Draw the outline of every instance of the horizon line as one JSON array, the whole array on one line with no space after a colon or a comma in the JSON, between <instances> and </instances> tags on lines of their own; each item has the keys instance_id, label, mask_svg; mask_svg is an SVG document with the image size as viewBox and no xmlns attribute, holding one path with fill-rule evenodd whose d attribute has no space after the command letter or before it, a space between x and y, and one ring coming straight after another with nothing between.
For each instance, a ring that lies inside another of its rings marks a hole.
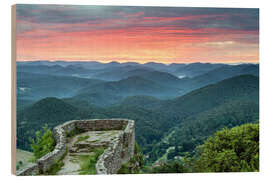
<instances>
[{"instance_id":1,"label":"horizon line","mask_svg":"<svg viewBox=\"0 0 270 180\"><path fill-rule=\"evenodd\" d=\"M103 64L116 63L122 64L129 63L135 63L143 65L144 64L152 63L168 65L173 64L192 64L194 63L209 64L207 63L212 64L259 64L259 61L254 62L252 61L245 61L233 62L235 61L227 62L223 62L219 61L213 62L202 61L186 62L173 62L167 63L155 61L140 62L138 61L123 61L123 62L115 60L107 61L89 60L62 60L58 59L60 60L16 60L16 64L18 62L42 62L42 61L54 63L52 62L64 62L68 63L69 62L74 63L78 62L80 63L87 62L85 63L91 62L95 62Z\"/></svg>"}]
</instances>

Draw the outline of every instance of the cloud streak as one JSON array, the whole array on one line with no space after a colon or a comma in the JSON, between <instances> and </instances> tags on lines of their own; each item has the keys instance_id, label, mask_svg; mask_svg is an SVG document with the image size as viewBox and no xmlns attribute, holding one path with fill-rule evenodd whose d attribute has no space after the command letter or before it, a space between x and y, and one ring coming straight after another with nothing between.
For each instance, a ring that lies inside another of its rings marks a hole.
<instances>
[{"instance_id":1,"label":"cloud streak","mask_svg":"<svg viewBox=\"0 0 270 180\"><path fill-rule=\"evenodd\" d=\"M234 42L237 44L248 44L249 50L252 46L254 54L245 60L250 61L258 61L259 17L259 9L219 8L194 8L172 7L137 7L115 6L92 6L48 5L17 5L17 35L19 60L24 60L28 57L40 59L55 59L64 57L68 60L73 60L81 56L82 58L99 60L98 58L109 61L117 58L121 59L125 58L130 60L143 61L150 59L161 62L165 61L175 62L198 58L197 61L237 61L238 54L235 59L231 55L230 59L219 52L219 55L212 56L206 54L199 58L187 52L183 53L183 47L189 47L188 51L195 51L200 54L205 48L198 43L208 43L208 49L212 47L212 51L216 55L214 44L218 42ZM245 57L246 49L239 46L239 50ZM33 49L43 55L33 55ZM187 44L195 44L192 47ZM224 46L224 50L229 47Z\"/></svg>"}]
</instances>

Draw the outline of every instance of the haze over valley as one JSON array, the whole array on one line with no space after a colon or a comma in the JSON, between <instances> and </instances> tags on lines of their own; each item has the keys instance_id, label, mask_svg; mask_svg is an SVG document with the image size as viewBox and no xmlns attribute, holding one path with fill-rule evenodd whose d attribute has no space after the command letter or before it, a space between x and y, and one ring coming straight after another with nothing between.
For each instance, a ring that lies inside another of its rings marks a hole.
<instances>
[{"instance_id":1,"label":"haze over valley","mask_svg":"<svg viewBox=\"0 0 270 180\"><path fill-rule=\"evenodd\" d=\"M110 62L112 63L49 61L35 61L31 62L17 62L17 106L18 134L17 145L19 149L30 150L28 138L34 135L35 131L39 129L46 123L52 128L66 121L74 119L103 118L127 118L134 119L136 123L136 139L143 151L148 156L147 163L153 163L165 154L169 147L182 146L181 153L193 152L195 147L203 142L206 138L224 127L232 127L249 122L257 122L258 118L259 79L259 65L245 63L236 65L203 63L179 64L146 63L148 64ZM191 130L195 130L193 140L189 142Z\"/></svg>"}]
</instances>

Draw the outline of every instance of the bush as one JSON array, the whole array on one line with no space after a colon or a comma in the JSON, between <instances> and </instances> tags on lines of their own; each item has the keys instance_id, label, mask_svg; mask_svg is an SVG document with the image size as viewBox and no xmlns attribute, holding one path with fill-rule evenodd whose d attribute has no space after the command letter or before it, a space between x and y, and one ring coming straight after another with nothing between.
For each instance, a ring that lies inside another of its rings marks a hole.
<instances>
[{"instance_id":1,"label":"bush","mask_svg":"<svg viewBox=\"0 0 270 180\"><path fill-rule=\"evenodd\" d=\"M31 138L29 139L31 143L30 145L32 150L33 150L34 158L31 160L35 161L43 156L48 153L52 151L53 151L55 144L52 131L48 128L48 125L44 125L42 133L41 131L38 131L35 133L36 135L35 139Z\"/></svg>"},{"instance_id":2,"label":"bush","mask_svg":"<svg viewBox=\"0 0 270 180\"><path fill-rule=\"evenodd\" d=\"M259 124L246 124L244 125L235 127L230 130L226 128L222 130L217 132L214 136L209 138L203 145L198 148L198 153L199 157L194 163L196 171L203 172L242 172L259 171Z\"/></svg>"}]
</instances>

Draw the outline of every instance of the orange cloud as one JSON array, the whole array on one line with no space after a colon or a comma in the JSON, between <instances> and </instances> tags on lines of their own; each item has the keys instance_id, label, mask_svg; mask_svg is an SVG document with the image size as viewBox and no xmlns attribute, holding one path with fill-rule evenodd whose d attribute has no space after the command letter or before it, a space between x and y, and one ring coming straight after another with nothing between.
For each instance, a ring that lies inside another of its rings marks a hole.
<instances>
[{"instance_id":1,"label":"orange cloud","mask_svg":"<svg viewBox=\"0 0 270 180\"><path fill-rule=\"evenodd\" d=\"M147 16L149 12L141 10L137 11L116 11L114 15L101 18L88 18L77 16L80 11L75 13L75 19L70 21L64 17L55 21L50 16L43 21L38 21L34 18L41 18L36 14L41 13L41 9L37 10L33 9L33 17L25 16L22 15L18 17L17 44L17 60L77 60L85 60L108 61L116 60L121 62L132 61L143 62L153 61L166 63L179 62L192 62L196 61L209 62L258 62L259 58L258 41L259 36L257 27L249 26L247 19L242 23L234 23L230 14L223 13L217 14L203 14L171 16L168 10L168 16L161 16L160 11ZM54 9L55 17L60 18ZM60 13L66 13L63 8Z\"/></svg>"}]
</instances>

